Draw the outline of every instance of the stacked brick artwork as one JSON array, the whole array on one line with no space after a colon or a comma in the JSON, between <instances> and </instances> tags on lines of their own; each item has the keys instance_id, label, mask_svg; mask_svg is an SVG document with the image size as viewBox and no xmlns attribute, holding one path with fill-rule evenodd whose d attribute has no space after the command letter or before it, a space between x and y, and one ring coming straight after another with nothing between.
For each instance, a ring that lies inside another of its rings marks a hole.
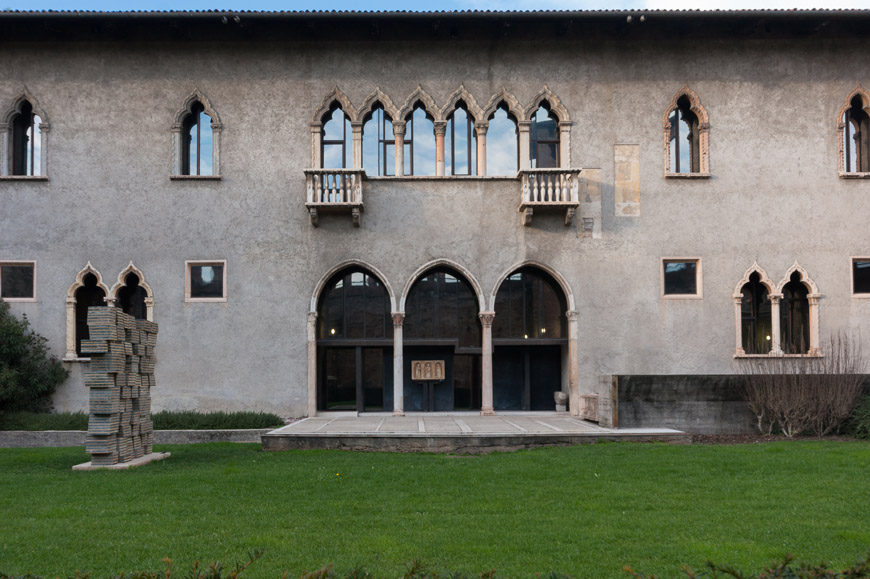
<instances>
[{"instance_id":1,"label":"stacked brick artwork","mask_svg":"<svg viewBox=\"0 0 870 579\"><path fill-rule=\"evenodd\" d=\"M155 350L158 326L154 322L139 320L113 307L89 307L87 320L91 339L81 341L81 353L91 356L90 370L85 375L85 385L89 388L90 410L86 450L91 456L91 466L106 466L125 463L152 453L153 429L150 413L151 401L150 392L154 384Z\"/></svg>"}]
</instances>

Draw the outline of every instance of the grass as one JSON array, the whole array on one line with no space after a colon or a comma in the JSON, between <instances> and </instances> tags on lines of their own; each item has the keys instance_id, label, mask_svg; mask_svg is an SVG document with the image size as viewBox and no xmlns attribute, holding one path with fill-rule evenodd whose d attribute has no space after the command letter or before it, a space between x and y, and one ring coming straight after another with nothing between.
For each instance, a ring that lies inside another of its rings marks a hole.
<instances>
[{"instance_id":1,"label":"grass","mask_svg":"<svg viewBox=\"0 0 870 579\"><path fill-rule=\"evenodd\" d=\"M613 443L475 456L298 451L264 453L255 445L211 444L159 447L174 453L170 459L128 471L72 472L69 467L88 459L81 449L0 449L0 573L70 576L77 570L101 577L124 571L164 569L161 558L172 557L176 571L188 571L195 560L222 562L226 568L244 560L252 549L265 548L265 555L244 574L248 577L278 577L284 569L294 576L332 564L339 574L361 567L382 576L399 576L415 558L434 571L476 574L493 569L501 577L528 577L553 571L579 577L626 577L623 565L664 577L678 576L682 563L700 570L707 559L755 571L788 552L803 560L845 567L868 552L870 540L870 442L801 441L729 446Z\"/></svg>"},{"instance_id":2,"label":"grass","mask_svg":"<svg viewBox=\"0 0 870 579\"><path fill-rule=\"evenodd\" d=\"M165 412L152 413L153 429L160 430L191 429L197 430L210 429L242 429L275 428L285 425L283 420L275 414L256 412L218 412L204 413L189 411ZM48 413L14 412L12 413L0 413L0 430L25 430L29 431L46 430L88 430L88 415L84 413Z\"/></svg>"}]
</instances>

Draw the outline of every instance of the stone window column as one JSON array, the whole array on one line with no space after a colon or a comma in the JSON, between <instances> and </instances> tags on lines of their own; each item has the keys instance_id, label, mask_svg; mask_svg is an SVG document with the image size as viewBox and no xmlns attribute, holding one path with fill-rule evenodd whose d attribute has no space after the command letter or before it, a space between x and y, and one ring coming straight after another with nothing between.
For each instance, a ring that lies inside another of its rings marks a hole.
<instances>
[{"instance_id":1,"label":"stone window column","mask_svg":"<svg viewBox=\"0 0 870 579\"><path fill-rule=\"evenodd\" d=\"M573 123L569 122L559 122L560 141L559 145L560 155L560 167L564 168L568 168L571 166L570 161L571 148L570 147L570 139L571 127Z\"/></svg>"},{"instance_id":2,"label":"stone window column","mask_svg":"<svg viewBox=\"0 0 870 579\"><path fill-rule=\"evenodd\" d=\"M522 171L530 169L530 131L531 121L525 120L523 121L518 121L519 143L519 169Z\"/></svg>"},{"instance_id":3,"label":"stone window column","mask_svg":"<svg viewBox=\"0 0 870 579\"><path fill-rule=\"evenodd\" d=\"M570 414L574 416L580 416L579 362L578 335L578 312L575 310L569 310L565 313L568 320L568 339L569 389L569 404Z\"/></svg>"},{"instance_id":4,"label":"stone window column","mask_svg":"<svg viewBox=\"0 0 870 579\"><path fill-rule=\"evenodd\" d=\"M436 121L434 124L435 142L436 148L436 176L445 176L445 144L446 122L440 121Z\"/></svg>"},{"instance_id":5,"label":"stone window column","mask_svg":"<svg viewBox=\"0 0 870 579\"><path fill-rule=\"evenodd\" d=\"M495 316L495 312L481 312L479 315L482 325L482 355L481 366L482 370L481 391L482 400L481 415L495 415L493 404L493 383L492 360L493 349L492 344L492 326Z\"/></svg>"},{"instance_id":6,"label":"stone window column","mask_svg":"<svg viewBox=\"0 0 870 579\"><path fill-rule=\"evenodd\" d=\"M223 127L221 123L214 120L210 124L212 131L212 149L211 153L212 159L212 171L213 175L217 176L221 175L220 166L220 150L221 134Z\"/></svg>"},{"instance_id":7,"label":"stone window column","mask_svg":"<svg viewBox=\"0 0 870 579\"><path fill-rule=\"evenodd\" d=\"M395 144L395 176L404 176L404 139L406 126L404 121L394 121L393 125Z\"/></svg>"},{"instance_id":8,"label":"stone window column","mask_svg":"<svg viewBox=\"0 0 870 579\"><path fill-rule=\"evenodd\" d=\"M405 314L402 312L393 312L392 316L394 331L394 342L393 347L394 353L393 376L393 391L394 405L393 416L404 416L403 401L403 325Z\"/></svg>"},{"instance_id":9,"label":"stone window column","mask_svg":"<svg viewBox=\"0 0 870 579\"><path fill-rule=\"evenodd\" d=\"M354 169L360 169L363 167L362 152L363 128L363 122L351 122L352 130L352 135L353 151L352 160Z\"/></svg>"},{"instance_id":10,"label":"stone window column","mask_svg":"<svg viewBox=\"0 0 870 579\"><path fill-rule=\"evenodd\" d=\"M180 175L182 170L181 145L182 147L182 128L180 124L176 124L171 127L172 149L172 175Z\"/></svg>"},{"instance_id":11,"label":"stone window column","mask_svg":"<svg viewBox=\"0 0 870 579\"><path fill-rule=\"evenodd\" d=\"M66 351L64 357L64 361L78 358L76 351L76 335L75 331L76 323L75 308L77 301L74 296L67 296L66 301L66 324L67 328L66 339Z\"/></svg>"},{"instance_id":12,"label":"stone window column","mask_svg":"<svg viewBox=\"0 0 870 579\"><path fill-rule=\"evenodd\" d=\"M819 324L818 313L819 299L822 294L814 293L809 293L807 297L809 304L810 343L808 355L820 355L819 332Z\"/></svg>"},{"instance_id":13,"label":"stone window column","mask_svg":"<svg viewBox=\"0 0 870 579\"><path fill-rule=\"evenodd\" d=\"M780 294L770 294L769 298L771 302L771 330L772 334L771 339L771 355L779 356L784 355L781 346L780 310L780 301L783 296Z\"/></svg>"},{"instance_id":14,"label":"stone window column","mask_svg":"<svg viewBox=\"0 0 870 579\"><path fill-rule=\"evenodd\" d=\"M307 360L308 366L308 411L307 416L312 417L316 415L317 411L317 348L316 337L317 321L318 313L309 311L307 325L307 352L308 356Z\"/></svg>"},{"instance_id":15,"label":"stone window column","mask_svg":"<svg viewBox=\"0 0 870 579\"><path fill-rule=\"evenodd\" d=\"M734 294L732 297L734 305L736 340L736 347L735 356L745 356L745 351L742 344L742 301L743 295L742 294Z\"/></svg>"},{"instance_id":16,"label":"stone window column","mask_svg":"<svg viewBox=\"0 0 870 579\"><path fill-rule=\"evenodd\" d=\"M320 168L322 163L321 161L322 123L310 123L311 146L310 157L311 161L310 166L312 168Z\"/></svg>"},{"instance_id":17,"label":"stone window column","mask_svg":"<svg viewBox=\"0 0 870 579\"><path fill-rule=\"evenodd\" d=\"M488 129L488 122L477 122L474 127L477 143L477 176L486 176L486 136Z\"/></svg>"}]
</instances>

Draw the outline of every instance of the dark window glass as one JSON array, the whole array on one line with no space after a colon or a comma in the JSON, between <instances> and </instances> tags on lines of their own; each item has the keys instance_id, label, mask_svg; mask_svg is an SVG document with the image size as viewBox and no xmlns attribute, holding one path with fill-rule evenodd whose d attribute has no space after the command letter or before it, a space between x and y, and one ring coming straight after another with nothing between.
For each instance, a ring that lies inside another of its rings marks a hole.
<instances>
[{"instance_id":1,"label":"dark window glass","mask_svg":"<svg viewBox=\"0 0 870 579\"><path fill-rule=\"evenodd\" d=\"M493 338L534 339L559 339L566 336L564 313L566 309L564 298L560 289L548 274L532 268L525 268L510 275L502 284L496 297Z\"/></svg>"},{"instance_id":2,"label":"dark window glass","mask_svg":"<svg viewBox=\"0 0 870 579\"><path fill-rule=\"evenodd\" d=\"M34 264L4 264L0 266L0 298L33 298L35 295L34 280Z\"/></svg>"},{"instance_id":3,"label":"dark window glass","mask_svg":"<svg viewBox=\"0 0 870 579\"><path fill-rule=\"evenodd\" d=\"M870 117L864 109L862 98L857 94L851 101L851 106L844 114L843 122L844 126L843 144L845 172L870 172Z\"/></svg>"},{"instance_id":4,"label":"dark window glass","mask_svg":"<svg viewBox=\"0 0 870 579\"><path fill-rule=\"evenodd\" d=\"M697 116L691 110L691 103L685 95L677 99L677 106L671 113L669 117L670 125L670 142L669 146L670 162L670 173L688 173L700 171L700 146L698 122Z\"/></svg>"},{"instance_id":5,"label":"dark window glass","mask_svg":"<svg viewBox=\"0 0 870 579\"><path fill-rule=\"evenodd\" d=\"M125 313L133 316L137 319L146 319L147 308L146 310L145 300L147 293L144 288L139 285L140 278L135 273L129 273L125 279L125 285L118 290L117 295L117 306Z\"/></svg>"},{"instance_id":6,"label":"dark window glass","mask_svg":"<svg viewBox=\"0 0 870 579\"><path fill-rule=\"evenodd\" d=\"M352 129L350 121L338 105L332 111L323 118L322 139L322 168L353 168L352 152L353 154Z\"/></svg>"},{"instance_id":7,"label":"dark window glass","mask_svg":"<svg viewBox=\"0 0 870 579\"><path fill-rule=\"evenodd\" d=\"M12 164L11 171L12 175L33 176L42 174L41 167L41 132L40 125L42 121L40 117L33 112L32 105L25 101L20 108L20 112L12 119Z\"/></svg>"},{"instance_id":8,"label":"dark window glass","mask_svg":"<svg viewBox=\"0 0 870 579\"><path fill-rule=\"evenodd\" d=\"M323 408L327 410L356 410L356 348L326 348L324 357L323 378L325 383Z\"/></svg>"},{"instance_id":9,"label":"dark window glass","mask_svg":"<svg viewBox=\"0 0 870 579\"><path fill-rule=\"evenodd\" d=\"M213 175L213 131L211 125L211 117L205 113L203 105L196 101L191 107L191 112L185 119L183 123L182 160L182 175Z\"/></svg>"},{"instance_id":10,"label":"dark window glass","mask_svg":"<svg viewBox=\"0 0 870 579\"><path fill-rule=\"evenodd\" d=\"M481 343L480 325L477 300L471 286L462 277L450 270L438 269L429 272L417 280L409 293L406 303L406 315L404 325L405 337L410 340L457 340L459 346L479 347Z\"/></svg>"},{"instance_id":11,"label":"dark window glass","mask_svg":"<svg viewBox=\"0 0 870 579\"><path fill-rule=\"evenodd\" d=\"M224 266L220 264L206 264L202 265L190 265L190 298L224 298L224 285L223 272Z\"/></svg>"},{"instance_id":12,"label":"dark window glass","mask_svg":"<svg viewBox=\"0 0 870 579\"><path fill-rule=\"evenodd\" d=\"M742 296L741 309L742 346L746 354L766 354L770 352L772 344L771 306L767 288L761 283L758 273L752 273L747 284L742 287L741 292Z\"/></svg>"},{"instance_id":13,"label":"dark window glass","mask_svg":"<svg viewBox=\"0 0 870 579\"><path fill-rule=\"evenodd\" d=\"M457 175L474 175L477 171L476 163L477 147L476 137L474 131L474 120L464 108L464 103L460 103L448 120L445 135L445 166L448 174Z\"/></svg>"},{"instance_id":14,"label":"dark window glass","mask_svg":"<svg viewBox=\"0 0 870 579\"><path fill-rule=\"evenodd\" d=\"M517 121L507 112L507 106L502 102L490 119L486 135L486 171L488 175L507 176L515 176L519 168L518 139Z\"/></svg>"},{"instance_id":15,"label":"dark window glass","mask_svg":"<svg viewBox=\"0 0 870 579\"><path fill-rule=\"evenodd\" d=\"M853 293L857 294L870 293L870 260L853 260Z\"/></svg>"},{"instance_id":16,"label":"dark window glass","mask_svg":"<svg viewBox=\"0 0 870 579\"><path fill-rule=\"evenodd\" d=\"M343 271L332 279L327 284L320 303L318 321L318 338L324 340L355 340L392 339L392 324L390 316L389 296L378 278L362 270Z\"/></svg>"},{"instance_id":17,"label":"dark window glass","mask_svg":"<svg viewBox=\"0 0 870 579\"><path fill-rule=\"evenodd\" d=\"M808 352L810 343L809 330L809 312L808 289L801 281L799 272L794 272L790 278L790 282L783 287L783 296L780 303L781 331L781 344L784 354L804 354Z\"/></svg>"},{"instance_id":18,"label":"dark window glass","mask_svg":"<svg viewBox=\"0 0 870 579\"><path fill-rule=\"evenodd\" d=\"M76 351L78 356L82 356L81 349L81 340L85 339L89 339L89 331L87 323L87 312L89 307L106 306L104 290L97 285L97 279L94 274L90 273L83 278L84 285L76 290L75 294L76 336Z\"/></svg>"},{"instance_id":19,"label":"dark window glass","mask_svg":"<svg viewBox=\"0 0 870 579\"><path fill-rule=\"evenodd\" d=\"M368 176L381 176L394 175L395 155L395 141L392 120L384 111L381 105L377 104L364 124L363 131L362 151L363 155L363 166Z\"/></svg>"},{"instance_id":20,"label":"dark window glass","mask_svg":"<svg viewBox=\"0 0 870 579\"><path fill-rule=\"evenodd\" d=\"M404 155L405 169L405 175L434 175L436 167L434 121L419 102L406 120L405 147Z\"/></svg>"},{"instance_id":21,"label":"dark window glass","mask_svg":"<svg viewBox=\"0 0 870 579\"><path fill-rule=\"evenodd\" d=\"M559 143L558 120L549 110L546 106L542 105L538 109L532 119L530 130L530 146L531 168L555 168L559 166Z\"/></svg>"},{"instance_id":22,"label":"dark window glass","mask_svg":"<svg viewBox=\"0 0 870 579\"><path fill-rule=\"evenodd\" d=\"M697 288L697 262L693 260L689 261L665 260L663 265L664 271L664 293L667 295L693 295L698 293Z\"/></svg>"}]
</instances>

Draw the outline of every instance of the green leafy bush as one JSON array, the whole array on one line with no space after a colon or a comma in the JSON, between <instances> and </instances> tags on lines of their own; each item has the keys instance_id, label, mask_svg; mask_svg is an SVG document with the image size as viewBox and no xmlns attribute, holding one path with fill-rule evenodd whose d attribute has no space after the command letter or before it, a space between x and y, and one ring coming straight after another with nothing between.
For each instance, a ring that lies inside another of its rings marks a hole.
<instances>
[{"instance_id":1,"label":"green leafy bush","mask_svg":"<svg viewBox=\"0 0 870 579\"><path fill-rule=\"evenodd\" d=\"M70 413L41 413L22 411L0 414L0 430L5 431L17 430L26 431L57 430L88 430L88 415L82 412Z\"/></svg>"},{"instance_id":2,"label":"green leafy bush","mask_svg":"<svg viewBox=\"0 0 870 579\"><path fill-rule=\"evenodd\" d=\"M218 412L204 413L192 411L170 412L165 412L152 413L152 420L155 430L173 430L244 429L273 428L285 425L283 419L275 414L256 412Z\"/></svg>"},{"instance_id":3,"label":"green leafy bush","mask_svg":"<svg viewBox=\"0 0 870 579\"><path fill-rule=\"evenodd\" d=\"M851 415L844 427L844 432L857 438L870 439L870 394L866 394Z\"/></svg>"},{"instance_id":4,"label":"green leafy bush","mask_svg":"<svg viewBox=\"0 0 870 579\"><path fill-rule=\"evenodd\" d=\"M67 378L68 373L57 359L50 355L46 343L46 339L31 330L26 315L19 319L10 312L9 304L0 299L0 414L18 410L40 411L48 409L53 394L58 386Z\"/></svg>"}]
</instances>

